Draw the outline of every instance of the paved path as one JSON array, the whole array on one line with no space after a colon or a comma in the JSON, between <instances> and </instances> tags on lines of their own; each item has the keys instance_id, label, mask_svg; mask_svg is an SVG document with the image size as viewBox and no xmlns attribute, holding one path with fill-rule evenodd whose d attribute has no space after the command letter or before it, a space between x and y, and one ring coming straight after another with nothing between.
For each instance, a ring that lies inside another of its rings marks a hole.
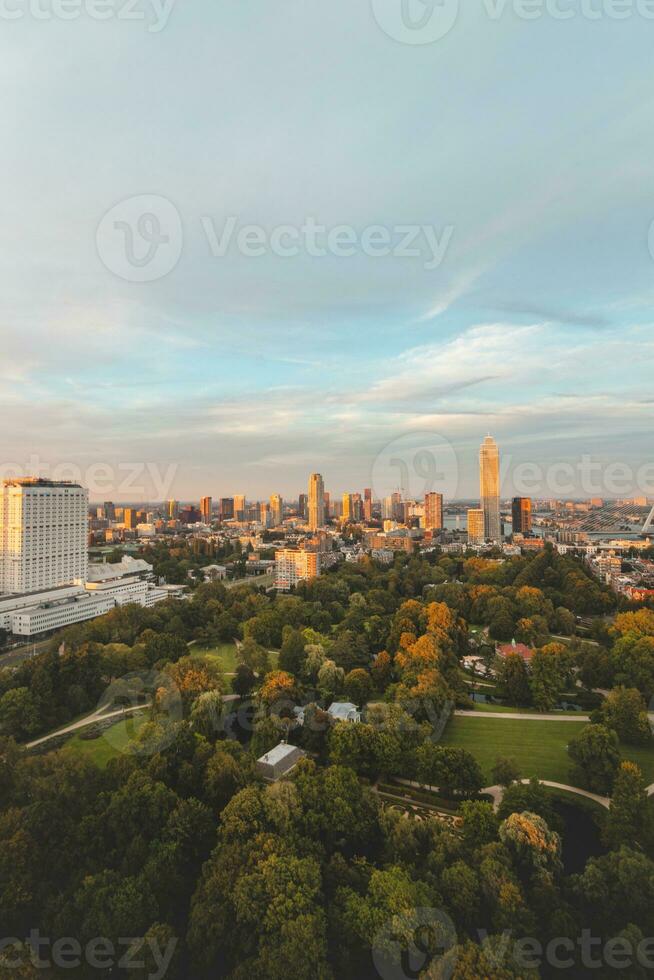
<instances>
[{"instance_id":1,"label":"paved path","mask_svg":"<svg viewBox=\"0 0 654 980\"><path fill-rule=\"evenodd\" d=\"M506 712L490 712L462 709L454 710L454 715L459 716L479 718L507 719L541 721L587 722L590 720L589 716L581 714L568 715L564 714L546 713Z\"/></svg>"},{"instance_id":2,"label":"paved path","mask_svg":"<svg viewBox=\"0 0 654 980\"><path fill-rule=\"evenodd\" d=\"M128 708L123 708L107 713L107 704L92 714L68 726L47 734L36 740L26 744L25 748L32 748L44 743L59 736L79 730L104 720L116 717L120 717L126 714L135 712L150 707L149 703Z\"/></svg>"},{"instance_id":3,"label":"paved path","mask_svg":"<svg viewBox=\"0 0 654 980\"><path fill-rule=\"evenodd\" d=\"M105 720L113 718L119 718L127 714L143 710L150 707L150 703L126 708L121 708L107 713L107 704L91 714L66 727L57 730L23 746L28 749L35 747L65 734L71 733ZM236 694L223 695L223 701L227 703L239 700L240 696Z\"/></svg>"},{"instance_id":4,"label":"paved path","mask_svg":"<svg viewBox=\"0 0 654 980\"><path fill-rule=\"evenodd\" d=\"M563 790L590 799L609 810L610 804L610 799L574 786L546 780L538 780L543 785L552 788ZM502 800L505 788L499 785L493 785L482 789L480 793L490 795L493 799L493 808L497 810ZM397 778L398 783L418 788L423 788L435 793L439 793L439 787L424 786L414 781ZM654 783L648 790L648 795L654 794ZM530 779L521 779L522 784L529 784ZM649 793L650 788L653 794Z\"/></svg>"}]
</instances>

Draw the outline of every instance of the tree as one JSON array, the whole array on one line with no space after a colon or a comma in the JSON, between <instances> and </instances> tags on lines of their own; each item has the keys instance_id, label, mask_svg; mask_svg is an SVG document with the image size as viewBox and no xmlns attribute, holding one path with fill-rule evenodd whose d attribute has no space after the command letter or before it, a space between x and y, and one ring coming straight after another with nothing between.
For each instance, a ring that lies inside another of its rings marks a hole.
<instances>
[{"instance_id":1,"label":"tree","mask_svg":"<svg viewBox=\"0 0 654 980\"><path fill-rule=\"evenodd\" d=\"M305 651L306 641L301 631L286 625L283 630L283 637L279 660L279 668L300 678L303 671L306 655Z\"/></svg>"},{"instance_id":2,"label":"tree","mask_svg":"<svg viewBox=\"0 0 654 980\"><path fill-rule=\"evenodd\" d=\"M531 672L529 684L534 705L541 711L548 711L555 707L558 701L565 682L565 678L558 650L549 649L545 647L534 653L531 662ZM557 644L551 644L549 648L555 648Z\"/></svg>"},{"instance_id":3,"label":"tree","mask_svg":"<svg viewBox=\"0 0 654 980\"><path fill-rule=\"evenodd\" d=\"M40 722L39 707L33 694L27 687L19 687L8 690L0 699L0 732L13 737L19 741L25 740L37 733L40 728Z\"/></svg>"},{"instance_id":4,"label":"tree","mask_svg":"<svg viewBox=\"0 0 654 980\"><path fill-rule=\"evenodd\" d=\"M241 662L247 666L255 673L261 676L267 673L270 669L270 660L268 651L249 635L237 648L237 655Z\"/></svg>"},{"instance_id":5,"label":"tree","mask_svg":"<svg viewBox=\"0 0 654 980\"><path fill-rule=\"evenodd\" d=\"M574 764L569 777L574 784L601 794L610 793L620 762L620 751L618 738L615 732L602 725L591 724L584 727L582 731L569 741L568 754Z\"/></svg>"},{"instance_id":6,"label":"tree","mask_svg":"<svg viewBox=\"0 0 654 980\"><path fill-rule=\"evenodd\" d=\"M561 840L558 834L550 829L544 819L533 812L525 811L521 813L513 813L504 820L499 829L499 837L515 861L517 868L528 876L544 874L554 875L561 871Z\"/></svg>"},{"instance_id":7,"label":"tree","mask_svg":"<svg viewBox=\"0 0 654 980\"><path fill-rule=\"evenodd\" d=\"M614 783L611 805L605 828L605 839L610 847L617 849L626 844L630 846L636 843L648 850L654 843L654 830L651 810L649 805L642 773L637 765L628 761L623 761L618 770Z\"/></svg>"},{"instance_id":8,"label":"tree","mask_svg":"<svg viewBox=\"0 0 654 980\"><path fill-rule=\"evenodd\" d=\"M337 666L334 661L329 659L324 661L318 672L317 679L317 688L322 698L327 702L331 702L343 689L345 673L343 668Z\"/></svg>"},{"instance_id":9,"label":"tree","mask_svg":"<svg viewBox=\"0 0 654 980\"><path fill-rule=\"evenodd\" d=\"M499 826L499 820L495 813L491 804L483 801L465 801L461 806L459 811L462 822L461 829L467 846L474 850L497 839L497 834Z\"/></svg>"},{"instance_id":10,"label":"tree","mask_svg":"<svg viewBox=\"0 0 654 980\"><path fill-rule=\"evenodd\" d=\"M288 712L297 700L299 693L295 678L292 674L280 670L271 672L266 675L259 691L259 698L261 703L276 711Z\"/></svg>"},{"instance_id":11,"label":"tree","mask_svg":"<svg viewBox=\"0 0 654 980\"><path fill-rule=\"evenodd\" d=\"M621 741L631 744L647 744L651 739L651 731L645 704L638 690L621 687L617 687L608 694L602 705L600 712L602 723L616 732Z\"/></svg>"},{"instance_id":12,"label":"tree","mask_svg":"<svg viewBox=\"0 0 654 980\"><path fill-rule=\"evenodd\" d=\"M224 700L220 691L213 690L204 692L196 699L191 710L190 721L193 730L213 742L223 730Z\"/></svg>"},{"instance_id":13,"label":"tree","mask_svg":"<svg viewBox=\"0 0 654 980\"><path fill-rule=\"evenodd\" d=\"M531 694L528 671L522 657L517 653L510 653L505 656L500 656L496 658L494 665L498 688L500 692L511 704L519 706L531 704Z\"/></svg>"},{"instance_id":14,"label":"tree","mask_svg":"<svg viewBox=\"0 0 654 980\"><path fill-rule=\"evenodd\" d=\"M536 777L532 777L527 783L520 782L514 783L505 789L498 811L499 819L505 819L513 813L520 813L526 811L532 812L543 818L551 829L558 830L562 826L562 822L554 810L552 798L545 787Z\"/></svg>"},{"instance_id":15,"label":"tree","mask_svg":"<svg viewBox=\"0 0 654 980\"><path fill-rule=\"evenodd\" d=\"M247 697L252 691L256 682L256 678L253 670L247 664L241 663L236 665L234 677L232 679L232 691L242 697Z\"/></svg>"},{"instance_id":16,"label":"tree","mask_svg":"<svg viewBox=\"0 0 654 980\"><path fill-rule=\"evenodd\" d=\"M361 706L366 704L372 695L372 682L369 672L361 668L358 668L351 671L344 679L344 687L346 695L350 701L357 705Z\"/></svg>"},{"instance_id":17,"label":"tree","mask_svg":"<svg viewBox=\"0 0 654 980\"><path fill-rule=\"evenodd\" d=\"M474 756L466 750L458 747L441 746L428 741L422 744L416 751L416 767L417 777L422 785L436 786L446 795L458 794L471 795L478 793L484 784L481 770Z\"/></svg>"},{"instance_id":18,"label":"tree","mask_svg":"<svg viewBox=\"0 0 654 980\"><path fill-rule=\"evenodd\" d=\"M518 766L514 759L503 757L498 757L491 773L494 782L506 788L520 779L520 771Z\"/></svg>"}]
</instances>

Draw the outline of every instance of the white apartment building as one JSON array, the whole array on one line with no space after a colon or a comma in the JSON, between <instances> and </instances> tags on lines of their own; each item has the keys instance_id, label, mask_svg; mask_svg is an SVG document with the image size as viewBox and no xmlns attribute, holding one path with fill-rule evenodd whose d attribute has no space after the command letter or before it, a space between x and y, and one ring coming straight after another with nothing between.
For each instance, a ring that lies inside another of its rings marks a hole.
<instances>
[{"instance_id":1,"label":"white apartment building","mask_svg":"<svg viewBox=\"0 0 654 980\"><path fill-rule=\"evenodd\" d=\"M19 478L4 481L0 491L0 593L26 593L48 590L86 578L88 561L87 555L88 491L77 484L34 478Z\"/></svg>"},{"instance_id":2,"label":"white apartment building","mask_svg":"<svg viewBox=\"0 0 654 980\"><path fill-rule=\"evenodd\" d=\"M275 588L280 591L289 591L300 582L319 576L321 569L321 554L316 551L308 551L304 549L283 549L276 552L275 557Z\"/></svg>"}]
</instances>

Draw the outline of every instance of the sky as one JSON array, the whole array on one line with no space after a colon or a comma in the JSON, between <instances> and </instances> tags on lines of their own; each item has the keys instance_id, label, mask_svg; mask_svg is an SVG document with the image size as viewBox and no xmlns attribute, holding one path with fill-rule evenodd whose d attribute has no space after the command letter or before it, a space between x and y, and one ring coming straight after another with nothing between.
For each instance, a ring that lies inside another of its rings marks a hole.
<instances>
[{"instance_id":1,"label":"sky","mask_svg":"<svg viewBox=\"0 0 654 980\"><path fill-rule=\"evenodd\" d=\"M79 477L95 499L193 499L202 494L296 497L316 469L332 494L372 486L378 497L400 485L412 494L440 488L451 498L478 494L477 455L482 438L492 432L503 456L503 494L524 490L524 466L532 466L532 495L553 496L569 483L569 495L654 495L653 367L654 231L654 87L650 78L654 22L626 0L619 20L609 0L549 0L534 20L513 0L446 0L436 7L417 0L135 0L4 0L0 5L1 148L0 329L0 472ZM580 474L587 459L597 466L591 487Z\"/></svg>"}]
</instances>

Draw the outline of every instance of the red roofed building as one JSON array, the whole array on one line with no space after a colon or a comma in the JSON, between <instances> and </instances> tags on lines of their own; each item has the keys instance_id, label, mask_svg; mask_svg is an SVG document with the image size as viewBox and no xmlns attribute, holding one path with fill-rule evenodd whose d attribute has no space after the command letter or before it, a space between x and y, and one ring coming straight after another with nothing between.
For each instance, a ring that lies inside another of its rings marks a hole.
<instances>
[{"instance_id":1,"label":"red roofed building","mask_svg":"<svg viewBox=\"0 0 654 980\"><path fill-rule=\"evenodd\" d=\"M499 655L505 657L511 654L518 654L528 665L533 657L535 650L522 643L517 643L514 639L511 644L498 645L496 649Z\"/></svg>"}]
</instances>

